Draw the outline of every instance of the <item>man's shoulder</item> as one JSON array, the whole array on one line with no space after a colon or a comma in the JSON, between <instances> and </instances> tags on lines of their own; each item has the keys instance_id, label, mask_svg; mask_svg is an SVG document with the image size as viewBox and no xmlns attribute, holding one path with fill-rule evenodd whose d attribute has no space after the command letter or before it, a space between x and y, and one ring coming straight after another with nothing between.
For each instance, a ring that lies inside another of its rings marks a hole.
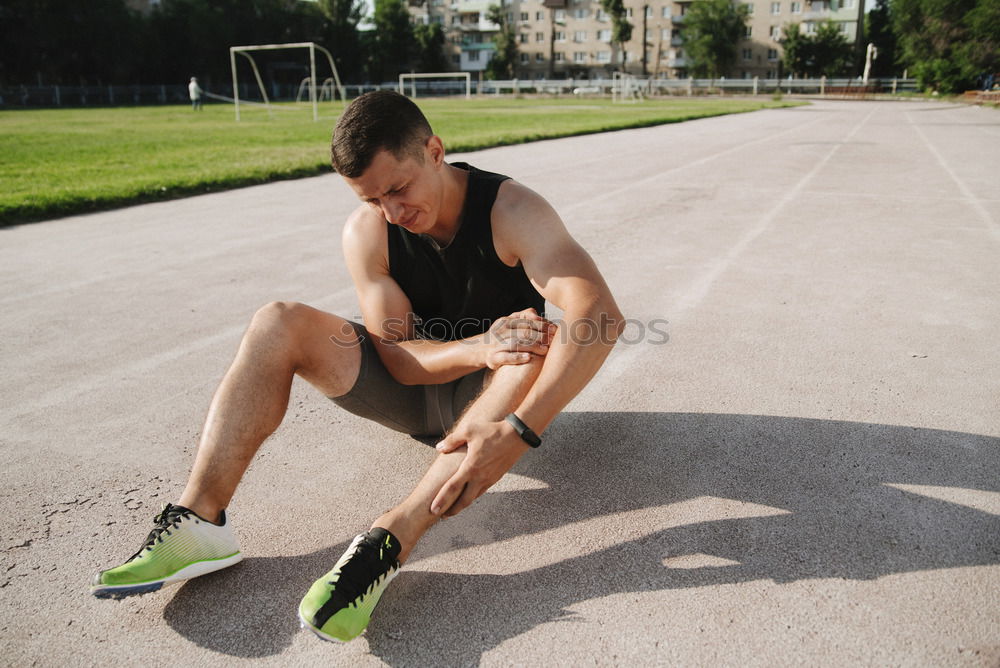
<instances>
[{"instance_id":1,"label":"man's shoulder","mask_svg":"<svg viewBox=\"0 0 1000 668\"><path fill-rule=\"evenodd\" d=\"M349 215L342 232L342 243L343 251L348 260L353 258L362 259L375 259L384 257L386 253L387 239L387 225L384 219L371 207L366 204L362 204Z\"/></svg>"},{"instance_id":2,"label":"man's shoulder","mask_svg":"<svg viewBox=\"0 0 1000 668\"><path fill-rule=\"evenodd\" d=\"M494 220L499 216L503 218L517 219L523 214L543 205L548 206L547 202L540 194L513 178L509 178L500 183L493 209Z\"/></svg>"},{"instance_id":3,"label":"man's shoulder","mask_svg":"<svg viewBox=\"0 0 1000 668\"><path fill-rule=\"evenodd\" d=\"M525 257L535 243L555 234L565 234L565 229L557 213L544 197L525 185L513 179L509 179L501 184L491 215L495 248L502 261L511 266Z\"/></svg>"}]
</instances>

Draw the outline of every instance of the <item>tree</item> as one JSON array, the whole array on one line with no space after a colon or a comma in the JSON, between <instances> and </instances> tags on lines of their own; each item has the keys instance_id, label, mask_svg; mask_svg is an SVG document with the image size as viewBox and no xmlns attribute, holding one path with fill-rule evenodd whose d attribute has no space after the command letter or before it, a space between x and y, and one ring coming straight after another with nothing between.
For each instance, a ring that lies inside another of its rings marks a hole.
<instances>
[{"instance_id":1,"label":"tree","mask_svg":"<svg viewBox=\"0 0 1000 668\"><path fill-rule=\"evenodd\" d=\"M517 34L511 22L507 20L507 16L502 5L490 5L487 12L487 20L499 26L499 30L494 37L495 52L487 67L487 73L491 79L513 79L515 66L518 56Z\"/></svg>"},{"instance_id":2,"label":"tree","mask_svg":"<svg viewBox=\"0 0 1000 668\"><path fill-rule=\"evenodd\" d=\"M813 36L802 33L799 24L791 24L785 27L782 43L784 52L784 63L786 68L795 75L808 77L833 76L843 75L848 72L853 62L854 52L853 46L840 31L838 25L829 19L819 25Z\"/></svg>"},{"instance_id":3,"label":"tree","mask_svg":"<svg viewBox=\"0 0 1000 668\"><path fill-rule=\"evenodd\" d=\"M632 37L633 26L627 19L627 10L624 5L623 0L601 0L601 8L610 16L612 23L612 44L617 44L621 55L621 69L624 73L627 61L626 43L630 41Z\"/></svg>"},{"instance_id":4,"label":"tree","mask_svg":"<svg viewBox=\"0 0 1000 668\"><path fill-rule=\"evenodd\" d=\"M899 58L916 76L921 87L947 93L956 93L974 86L979 75L1000 70L1000 4L995 0L893 0L891 15L892 25L898 41Z\"/></svg>"},{"instance_id":5,"label":"tree","mask_svg":"<svg viewBox=\"0 0 1000 668\"><path fill-rule=\"evenodd\" d=\"M783 36L781 42L783 49L783 60L785 69L793 75L802 77L807 75L807 71L811 66L811 40L806 34L802 33L800 24L793 23L783 27Z\"/></svg>"},{"instance_id":6,"label":"tree","mask_svg":"<svg viewBox=\"0 0 1000 668\"><path fill-rule=\"evenodd\" d=\"M877 0L876 7L866 14L865 31L868 42L873 43L878 50L878 56L872 63L871 76L878 78L893 76L896 70L896 38L891 25L891 9L889 0Z\"/></svg>"},{"instance_id":7,"label":"tree","mask_svg":"<svg viewBox=\"0 0 1000 668\"><path fill-rule=\"evenodd\" d=\"M840 30L838 24L830 19L819 24L812 39L812 45L814 69L814 76L823 76L832 77L848 74L854 59L854 47Z\"/></svg>"},{"instance_id":8,"label":"tree","mask_svg":"<svg viewBox=\"0 0 1000 668\"><path fill-rule=\"evenodd\" d=\"M414 36L417 54L418 68L420 72L441 72L447 70L447 64L444 52L445 36L440 23L419 23L414 28Z\"/></svg>"},{"instance_id":9,"label":"tree","mask_svg":"<svg viewBox=\"0 0 1000 668\"><path fill-rule=\"evenodd\" d=\"M715 78L726 75L736 59L737 43L744 37L746 24L749 14L749 8L743 3L735 5L729 0L700 0L691 4L685 16L681 31L685 53L691 63L690 68L695 76L706 76Z\"/></svg>"},{"instance_id":10,"label":"tree","mask_svg":"<svg viewBox=\"0 0 1000 668\"><path fill-rule=\"evenodd\" d=\"M376 0L373 18L374 28L371 37L371 47L369 65L369 76L374 81L394 80L402 72L406 70L414 45L413 28L410 22L410 17L406 2L402 0Z\"/></svg>"},{"instance_id":11,"label":"tree","mask_svg":"<svg viewBox=\"0 0 1000 668\"><path fill-rule=\"evenodd\" d=\"M319 0L319 8L325 18L324 35L324 42L333 55L338 68L338 72L342 80L356 80L360 77L364 61L364 56L357 27L363 16L364 5L362 0Z\"/></svg>"}]
</instances>

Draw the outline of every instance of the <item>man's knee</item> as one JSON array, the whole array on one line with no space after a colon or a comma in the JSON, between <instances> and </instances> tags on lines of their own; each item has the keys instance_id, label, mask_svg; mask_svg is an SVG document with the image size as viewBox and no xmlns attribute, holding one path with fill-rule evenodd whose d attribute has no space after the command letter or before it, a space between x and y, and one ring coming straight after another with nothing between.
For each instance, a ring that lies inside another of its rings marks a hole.
<instances>
[{"instance_id":1,"label":"man's knee","mask_svg":"<svg viewBox=\"0 0 1000 668\"><path fill-rule=\"evenodd\" d=\"M305 311L310 308L298 302L275 301L267 304L257 310L252 319L248 335L260 333L271 336L283 336L294 333L304 319Z\"/></svg>"}]
</instances>

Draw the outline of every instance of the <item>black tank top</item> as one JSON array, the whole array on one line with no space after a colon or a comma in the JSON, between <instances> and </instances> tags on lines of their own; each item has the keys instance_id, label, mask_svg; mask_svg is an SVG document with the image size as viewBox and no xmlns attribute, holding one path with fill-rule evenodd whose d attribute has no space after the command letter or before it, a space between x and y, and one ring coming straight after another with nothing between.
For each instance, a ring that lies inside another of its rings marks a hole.
<instances>
[{"instance_id":1,"label":"black tank top","mask_svg":"<svg viewBox=\"0 0 1000 668\"><path fill-rule=\"evenodd\" d=\"M509 177L476 169L465 163L451 163L455 167L469 171L467 190L457 234L449 245L442 249L428 236L415 234L388 222L388 250L390 274L408 296L417 319L417 337L441 340L455 340L483 333L499 318L532 307L541 315L544 310L544 299L529 281L520 263L514 267L507 266L497 256L492 237L491 212L501 183Z\"/></svg>"}]
</instances>

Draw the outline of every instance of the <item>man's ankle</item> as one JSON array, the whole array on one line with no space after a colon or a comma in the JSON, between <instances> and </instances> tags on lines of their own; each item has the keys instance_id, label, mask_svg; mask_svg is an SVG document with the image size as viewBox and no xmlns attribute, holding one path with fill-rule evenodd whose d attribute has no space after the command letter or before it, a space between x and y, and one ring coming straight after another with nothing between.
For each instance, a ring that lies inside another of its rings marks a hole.
<instances>
[{"instance_id":1,"label":"man's ankle","mask_svg":"<svg viewBox=\"0 0 1000 668\"><path fill-rule=\"evenodd\" d=\"M216 506L202 502L194 501L190 503L185 503L183 498L175 504L192 511L201 519L210 523L217 525L221 525L222 521L222 509Z\"/></svg>"},{"instance_id":2,"label":"man's ankle","mask_svg":"<svg viewBox=\"0 0 1000 668\"><path fill-rule=\"evenodd\" d=\"M420 537L412 537L405 523L389 515L385 515L373 523L370 529L380 528L389 532L396 540L400 545L400 552L397 559L402 565L407 559L416 541Z\"/></svg>"}]
</instances>

